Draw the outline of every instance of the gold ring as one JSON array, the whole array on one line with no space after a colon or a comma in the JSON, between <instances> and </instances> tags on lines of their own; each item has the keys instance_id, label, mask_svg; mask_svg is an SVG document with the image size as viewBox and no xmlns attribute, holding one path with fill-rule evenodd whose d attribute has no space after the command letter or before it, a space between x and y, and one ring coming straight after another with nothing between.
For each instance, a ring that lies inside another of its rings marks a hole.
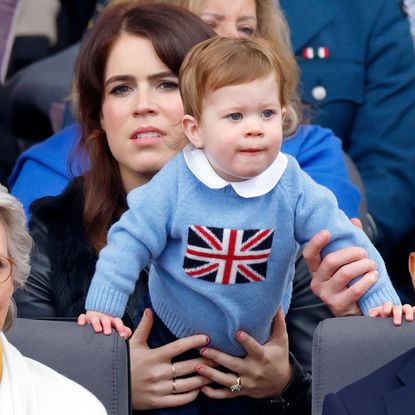
<instances>
[{"instance_id":1,"label":"gold ring","mask_svg":"<svg viewBox=\"0 0 415 415\"><path fill-rule=\"evenodd\" d=\"M176 392L176 387L175 378L173 378L172 381L172 394L175 394Z\"/></svg>"},{"instance_id":2,"label":"gold ring","mask_svg":"<svg viewBox=\"0 0 415 415\"><path fill-rule=\"evenodd\" d=\"M240 392L242 387L241 383L241 379L240 375L235 375L237 376L236 383L236 384L230 386L229 389L233 392Z\"/></svg>"},{"instance_id":3,"label":"gold ring","mask_svg":"<svg viewBox=\"0 0 415 415\"><path fill-rule=\"evenodd\" d=\"M171 367L173 378L173 379L176 378L176 371L173 363L171 363Z\"/></svg>"}]
</instances>

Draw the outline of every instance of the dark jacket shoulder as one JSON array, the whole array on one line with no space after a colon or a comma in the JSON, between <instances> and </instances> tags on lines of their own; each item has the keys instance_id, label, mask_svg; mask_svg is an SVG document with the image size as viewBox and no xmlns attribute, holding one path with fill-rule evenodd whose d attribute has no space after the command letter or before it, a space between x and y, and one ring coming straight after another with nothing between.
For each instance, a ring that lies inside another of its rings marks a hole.
<instances>
[{"instance_id":1,"label":"dark jacket shoulder","mask_svg":"<svg viewBox=\"0 0 415 415\"><path fill-rule=\"evenodd\" d=\"M75 317L84 311L84 305L87 291L94 273L97 254L87 238L84 227L83 218L84 201L82 179L74 179L61 195L41 198L32 203L30 208L32 214L29 227L36 246L32 259L34 270L33 275L48 275L49 289L53 296L53 302L57 317ZM36 260L39 254L48 258L48 262Z\"/></svg>"}]
</instances>

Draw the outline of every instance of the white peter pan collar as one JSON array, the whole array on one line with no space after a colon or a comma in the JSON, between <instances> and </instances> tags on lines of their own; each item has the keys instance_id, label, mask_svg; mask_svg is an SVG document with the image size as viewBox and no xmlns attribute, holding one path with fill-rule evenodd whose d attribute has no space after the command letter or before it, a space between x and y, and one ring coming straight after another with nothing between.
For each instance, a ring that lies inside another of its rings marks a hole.
<instances>
[{"instance_id":1,"label":"white peter pan collar","mask_svg":"<svg viewBox=\"0 0 415 415\"><path fill-rule=\"evenodd\" d=\"M258 197L264 195L273 189L277 184L284 172L288 163L288 159L286 155L280 152L272 164L263 172L259 175L240 182L230 182L220 177L212 167L203 150L198 149L191 145L187 145L183 150L184 158L187 165L191 171L203 184L212 189L220 189L225 187L230 184L238 195L245 198L249 198Z\"/></svg>"}]
</instances>

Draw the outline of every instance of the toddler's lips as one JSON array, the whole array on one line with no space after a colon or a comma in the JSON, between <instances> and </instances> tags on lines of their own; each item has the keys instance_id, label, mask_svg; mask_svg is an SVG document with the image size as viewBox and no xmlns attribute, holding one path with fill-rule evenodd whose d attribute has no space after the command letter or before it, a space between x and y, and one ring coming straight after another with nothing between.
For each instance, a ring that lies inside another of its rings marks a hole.
<instances>
[{"instance_id":1,"label":"toddler's lips","mask_svg":"<svg viewBox=\"0 0 415 415\"><path fill-rule=\"evenodd\" d=\"M253 154L258 153L263 151L263 149L254 148L250 148L248 149L240 150L241 153L251 153Z\"/></svg>"}]
</instances>

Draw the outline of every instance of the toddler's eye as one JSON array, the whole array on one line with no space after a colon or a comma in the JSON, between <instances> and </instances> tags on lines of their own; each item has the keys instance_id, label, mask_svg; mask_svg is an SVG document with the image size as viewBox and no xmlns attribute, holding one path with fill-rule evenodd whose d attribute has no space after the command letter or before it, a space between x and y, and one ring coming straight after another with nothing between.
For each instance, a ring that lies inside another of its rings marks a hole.
<instances>
[{"instance_id":1,"label":"toddler's eye","mask_svg":"<svg viewBox=\"0 0 415 415\"><path fill-rule=\"evenodd\" d=\"M241 113L234 113L230 114L226 117L234 121L237 121L242 120L243 117Z\"/></svg>"},{"instance_id":2,"label":"toddler's eye","mask_svg":"<svg viewBox=\"0 0 415 415\"><path fill-rule=\"evenodd\" d=\"M268 109L263 111L262 112L261 114L262 118L267 119L272 118L272 116L276 113L272 110Z\"/></svg>"}]
</instances>

